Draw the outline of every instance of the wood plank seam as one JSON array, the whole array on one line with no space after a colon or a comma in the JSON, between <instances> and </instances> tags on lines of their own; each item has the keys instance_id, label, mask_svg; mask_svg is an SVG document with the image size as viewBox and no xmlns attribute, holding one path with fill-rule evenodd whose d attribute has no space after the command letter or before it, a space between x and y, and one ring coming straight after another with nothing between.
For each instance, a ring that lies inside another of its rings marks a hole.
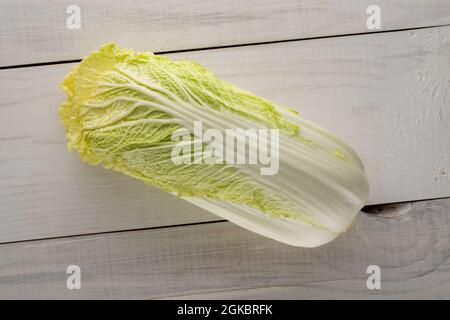
<instances>
[{"instance_id":1,"label":"wood plank seam","mask_svg":"<svg viewBox=\"0 0 450 320\"><path fill-rule=\"evenodd\" d=\"M219 219L220 220L215 220L200 222L195 222L182 224L166 225L153 227L149 227L129 229L124 229L100 232L80 234L76 234L44 238L38 238L23 240L0 242L0 245L14 244L31 242L35 241L54 240L79 237L111 234L116 233L157 230L162 229L167 229L191 226L203 225L227 222L227 220ZM395 203L389 203L366 206L361 209L361 214L377 215L381 217L394 219L408 212L415 203L423 203L436 200L445 200L450 199L450 197L444 197L442 198L437 198ZM407 207L406 211L403 206Z\"/></svg>"},{"instance_id":2,"label":"wood plank seam","mask_svg":"<svg viewBox=\"0 0 450 320\"><path fill-rule=\"evenodd\" d=\"M124 47L133 47L139 50L149 50L157 52L263 42L290 39L299 39L312 37L377 31L420 27L450 23L450 4L445 0L400 0L396 1L378 0L376 5L381 9L381 23L374 31L368 24L370 14L367 9L373 4L369 1L355 0L336 1L332 0L322 0L319 5L316 0L287 0L275 3L270 0L230 0L225 2L218 0L196 0L188 4L183 0L157 1L136 0L131 6L128 2L100 0L94 2L85 0L77 1L79 25L75 28L70 27L68 21L74 17L68 11L68 3L46 0L37 2L30 0L7 0L0 2L0 42L5 45L0 46L0 65L19 65L45 61L56 61L71 60L96 48L103 42L114 40Z\"/></svg>"},{"instance_id":3,"label":"wood plank seam","mask_svg":"<svg viewBox=\"0 0 450 320\"><path fill-rule=\"evenodd\" d=\"M248 232L228 223L209 224L162 230L137 231L130 233L114 233L102 236L90 236L4 245L0 245L0 298L7 299L19 298L100 299L132 298L137 299L258 299L347 298L368 299L391 298L448 298L450 291L449 255L450 199L419 202L412 205L407 215L394 219L368 214L360 215L355 224L347 233L328 245L314 249L294 248ZM81 267L82 273L82 290L67 290L64 286L66 278L66 266L75 264ZM371 265L378 265L382 271L382 286L380 290L368 290L366 283L368 275L365 269Z\"/></svg>"},{"instance_id":4,"label":"wood plank seam","mask_svg":"<svg viewBox=\"0 0 450 320\"><path fill-rule=\"evenodd\" d=\"M228 45L209 47L195 48L178 50L162 51L155 51L154 54L159 55L182 53L211 50L243 47L250 46L267 45L281 43L304 41L316 40L332 38L369 35L375 33L379 34L386 33L409 31L427 29L450 26L450 24L440 24L429 26L398 29L367 32L354 33L312 37L280 40L261 42ZM4 66L0 66L0 70L46 66L52 65L76 63L81 62L82 58L69 60L40 62L28 64Z\"/></svg>"}]
</instances>

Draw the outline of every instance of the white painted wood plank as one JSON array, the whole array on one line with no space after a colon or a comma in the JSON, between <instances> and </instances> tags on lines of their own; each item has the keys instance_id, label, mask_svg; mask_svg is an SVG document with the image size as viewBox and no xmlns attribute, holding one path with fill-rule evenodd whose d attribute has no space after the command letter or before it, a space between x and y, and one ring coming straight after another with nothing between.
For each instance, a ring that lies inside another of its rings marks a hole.
<instances>
[{"instance_id":1,"label":"white painted wood plank","mask_svg":"<svg viewBox=\"0 0 450 320\"><path fill-rule=\"evenodd\" d=\"M8 0L0 2L0 66L77 59L108 41L116 41L119 45L135 47L140 50L165 51L262 42L301 38L369 32L366 22L368 17L367 8L374 1L366 0L323 0L319 2L315 0L286 0L282 1L264 0L194 0L190 1L178 0L140 0L136 1L108 0L99 0L95 1L79 0L75 2L44 0L39 1L27 0ZM381 9L381 30L389 30L450 24L450 2L446 0L379 0L375 2ZM66 12L68 5L78 5L81 10L81 29L68 29L65 24L69 16Z\"/></svg>"},{"instance_id":2,"label":"white painted wood plank","mask_svg":"<svg viewBox=\"0 0 450 320\"><path fill-rule=\"evenodd\" d=\"M301 299L323 298L372 299L442 299L450 297L450 199L415 203L396 218L388 218L372 214L361 214L352 229L334 242L320 248L310 249L290 247L246 231L227 222L153 230L148 230L0 245L0 299L22 298L95 299L129 299L180 298ZM81 268L81 290L66 290L66 266L76 264ZM368 290L366 285L368 265L378 265L381 271L381 290Z\"/></svg>"},{"instance_id":3,"label":"white painted wood plank","mask_svg":"<svg viewBox=\"0 0 450 320\"><path fill-rule=\"evenodd\" d=\"M307 117L337 133L355 147L364 160L371 185L371 203L384 203L450 196L450 143L450 117L448 81L450 26L431 30L409 31L273 44L173 54L172 58L188 58L196 60L215 71L222 77L281 104L296 108ZM72 65L55 65L51 66L5 70L0 72L0 242L127 229L141 228L211 220L217 218L178 199L119 174L83 164L76 155L65 151L64 132L58 118L58 105L64 98L57 86Z\"/></svg>"}]
</instances>

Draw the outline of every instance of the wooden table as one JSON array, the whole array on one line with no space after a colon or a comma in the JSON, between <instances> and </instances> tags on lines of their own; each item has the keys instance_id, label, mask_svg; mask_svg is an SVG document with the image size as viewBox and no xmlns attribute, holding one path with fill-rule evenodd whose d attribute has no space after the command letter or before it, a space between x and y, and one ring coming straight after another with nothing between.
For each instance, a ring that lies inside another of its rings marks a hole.
<instances>
[{"instance_id":1,"label":"wooden table","mask_svg":"<svg viewBox=\"0 0 450 320\"><path fill-rule=\"evenodd\" d=\"M65 1L7 0L0 2L0 298L116 299L195 298L297 299L326 298L376 299L409 298L450 298L450 108L450 2L446 0L378 0L382 29L370 31L366 22L373 13L367 11L371 0L316 1L230 0L77 1L76 7ZM81 58L110 40L122 46L164 54L174 59L192 59L211 69L221 77L280 104L295 108L308 118L337 133L356 149L364 161L371 184L370 204L398 203L394 205L369 206L360 214L351 230L330 244L313 250L289 247L246 231L188 203L122 175L82 163L76 153L68 153L65 146L64 130L58 118L58 107L65 97L58 87L64 76ZM67 290L67 268L72 265L80 266L81 289ZM381 273L381 289L368 289L371 266L378 266Z\"/></svg>"}]
</instances>

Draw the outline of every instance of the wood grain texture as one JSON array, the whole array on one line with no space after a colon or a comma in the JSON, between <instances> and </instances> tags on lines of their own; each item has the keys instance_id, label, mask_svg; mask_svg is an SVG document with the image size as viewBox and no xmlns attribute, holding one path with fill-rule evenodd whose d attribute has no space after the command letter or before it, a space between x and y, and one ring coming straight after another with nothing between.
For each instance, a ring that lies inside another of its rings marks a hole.
<instances>
[{"instance_id":1,"label":"wood grain texture","mask_svg":"<svg viewBox=\"0 0 450 320\"><path fill-rule=\"evenodd\" d=\"M300 0L285 0L281 1L265 0L231 0L227 1L215 0L198 0L186 1L180 0L96 1L80 0L76 1L28 0L7 0L0 2L0 66L78 59L108 41L114 41L123 46L130 46L140 50L163 51L188 49L304 38L369 32L366 25L368 15L365 9L374 2L366 0ZM375 2L381 9L381 30L391 30L450 24L450 2L446 0L379 0ZM67 6L77 4L81 10L81 30L71 30L66 27L66 21L70 15L66 13Z\"/></svg>"},{"instance_id":2,"label":"wood grain texture","mask_svg":"<svg viewBox=\"0 0 450 320\"><path fill-rule=\"evenodd\" d=\"M0 299L20 298L101 299L134 298L138 299L179 298L226 299L230 298L249 299L310 299L314 298L361 299L393 299L397 298L424 299L450 298L450 199L418 202L401 209L397 218L389 218L373 214L361 214L349 232L328 245L313 249L306 249L290 247L246 231L228 222L150 230L136 231L0 245ZM81 268L81 290L66 290L66 267L74 264ZM368 290L366 285L368 265L378 265L381 270L381 290Z\"/></svg>"},{"instance_id":3,"label":"wood grain texture","mask_svg":"<svg viewBox=\"0 0 450 320\"><path fill-rule=\"evenodd\" d=\"M216 72L222 77L281 104L296 108L307 117L337 133L352 145L363 158L371 184L371 203L387 203L450 196L450 145L447 140L450 135L449 80L450 26L429 30L411 31L273 44L172 54L175 59L188 58L198 61ZM81 163L77 155L66 152L63 128L58 118L58 105L64 98L57 85L73 65L53 65L53 66L0 70L0 242L162 226L214 220L218 218L183 201L127 177Z\"/></svg>"}]
</instances>

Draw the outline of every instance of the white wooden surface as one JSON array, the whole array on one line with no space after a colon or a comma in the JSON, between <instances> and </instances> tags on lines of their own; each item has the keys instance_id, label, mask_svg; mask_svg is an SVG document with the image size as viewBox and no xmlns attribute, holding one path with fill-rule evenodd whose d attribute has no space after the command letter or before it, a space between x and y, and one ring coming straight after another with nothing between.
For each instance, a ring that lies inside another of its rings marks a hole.
<instances>
[{"instance_id":1,"label":"white wooden surface","mask_svg":"<svg viewBox=\"0 0 450 320\"><path fill-rule=\"evenodd\" d=\"M450 144L447 139L450 135L450 116L448 83L450 26L440 28L273 44L172 54L173 59L189 58L198 61L216 72L220 76L281 104L296 108L307 117L339 134L359 151L366 166L371 185L371 203L384 203L450 196ZM0 238L2 242L127 229L134 229L215 220L219 218L165 193L113 172L83 164L75 154L66 152L63 128L58 118L58 105L64 98L57 85L73 65L53 65L0 71L0 204Z\"/></svg>"},{"instance_id":2,"label":"white wooden surface","mask_svg":"<svg viewBox=\"0 0 450 320\"><path fill-rule=\"evenodd\" d=\"M361 215L349 233L330 244L316 249L305 249L290 247L246 231L227 222L152 230L137 231L0 245L0 298L9 299L24 297L41 299L46 298L70 299L89 298L115 299L120 298L154 299L158 298L245 299L271 299L275 298L294 299L332 298L339 299L450 298L450 239L448 230L450 226L450 200L434 200L398 208L399 218L390 218L372 214ZM66 267L74 264L80 266L82 278L81 290L66 290ZM369 290L366 285L368 265L378 265L381 270L381 290Z\"/></svg>"},{"instance_id":3,"label":"white wooden surface","mask_svg":"<svg viewBox=\"0 0 450 320\"><path fill-rule=\"evenodd\" d=\"M366 25L367 16L366 9L375 1L365 0L281 0L226 0L150 0L127 1L119 0L80 0L76 1L30 0L2 0L0 4L0 66L5 66L76 59L82 58L85 54L98 48L101 43L113 40L124 46L129 46L141 50L164 51L202 48L216 46L243 44L304 38L369 32ZM391 30L450 24L450 2L446 0L378 0L374 3L382 9L382 30ZM78 5L81 10L81 30L71 30L66 27L66 21L69 16L66 12L68 5Z\"/></svg>"}]
</instances>

